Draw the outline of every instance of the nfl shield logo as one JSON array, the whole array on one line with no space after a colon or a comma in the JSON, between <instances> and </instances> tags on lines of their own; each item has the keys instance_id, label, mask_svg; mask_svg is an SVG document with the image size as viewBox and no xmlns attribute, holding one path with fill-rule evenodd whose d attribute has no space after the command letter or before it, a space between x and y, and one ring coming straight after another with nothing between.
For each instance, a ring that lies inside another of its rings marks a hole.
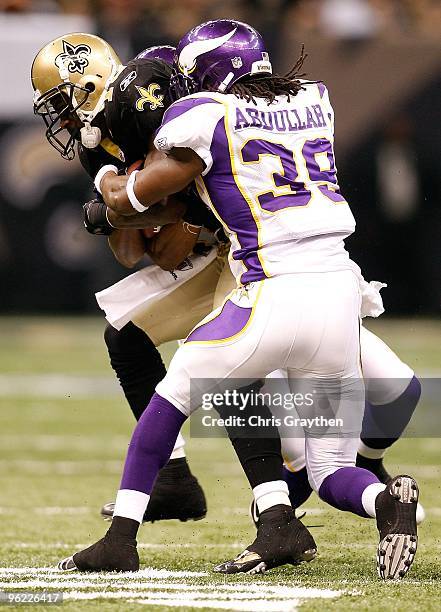
<instances>
[{"instance_id":1,"label":"nfl shield logo","mask_svg":"<svg viewBox=\"0 0 441 612\"><path fill-rule=\"evenodd\" d=\"M234 57L231 61L234 68L238 69L242 67L243 63L241 58L239 57Z\"/></svg>"}]
</instances>

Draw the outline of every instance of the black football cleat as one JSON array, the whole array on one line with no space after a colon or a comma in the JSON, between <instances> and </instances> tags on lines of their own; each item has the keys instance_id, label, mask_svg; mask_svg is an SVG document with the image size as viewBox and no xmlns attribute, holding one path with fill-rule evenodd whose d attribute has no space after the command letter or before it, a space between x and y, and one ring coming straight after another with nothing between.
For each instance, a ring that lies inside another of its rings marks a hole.
<instances>
[{"instance_id":1,"label":"black football cleat","mask_svg":"<svg viewBox=\"0 0 441 612\"><path fill-rule=\"evenodd\" d=\"M139 570L139 558L136 545L136 540L130 538L111 535L107 532L106 536L91 546L63 560L58 563L58 569L65 571L93 572L104 571L134 572Z\"/></svg>"},{"instance_id":2,"label":"black football cleat","mask_svg":"<svg viewBox=\"0 0 441 612\"><path fill-rule=\"evenodd\" d=\"M383 463L383 459L369 459L359 454L357 454L356 466L370 471L384 484L388 484L392 480L392 476L388 472ZM418 501L416 514L417 524L419 525L426 519L426 514L423 506Z\"/></svg>"},{"instance_id":3,"label":"black football cleat","mask_svg":"<svg viewBox=\"0 0 441 612\"><path fill-rule=\"evenodd\" d=\"M213 568L215 572L227 574L246 573L251 574L264 573L268 570L286 564L296 565L304 561L311 561L316 555L316 544L308 529L296 518L291 507L283 505L276 505L260 514L258 521L258 530L256 539L248 548L232 560L220 564Z\"/></svg>"},{"instance_id":4,"label":"black football cleat","mask_svg":"<svg viewBox=\"0 0 441 612\"><path fill-rule=\"evenodd\" d=\"M205 495L197 479L191 472L185 458L172 459L159 473L151 494L148 506L142 522L153 522L163 520L177 519L184 522L190 520L201 520L206 516L207 510ZM109 502L102 507L100 513L105 520L112 520L115 502Z\"/></svg>"},{"instance_id":5,"label":"black football cleat","mask_svg":"<svg viewBox=\"0 0 441 612\"><path fill-rule=\"evenodd\" d=\"M412 477L407 475L400 475L391 479L385 490L378 495L375 502L377 527L380 534L380 540L377 552L377 567L379 576L384 580L400 580L407 574L414 560L417 548L417 528L416 513L419 494L418 485Z\"/></svg>"},{"instance_id":6,"label":"black football cleat","mask_svg":"<svg viewBox=\"0 0 441 612\"><path fill-rule=\"evenodd\" d=\"M249 514L257 530L259 523L259 518L260 514L256 503L254 499L252 499L249 509ZM298 515L297 510L297 508L293 508L293 511L296 518L301 519L305 517L306 513L306 511L300 512Z\"/></svg>"}]
</instances>

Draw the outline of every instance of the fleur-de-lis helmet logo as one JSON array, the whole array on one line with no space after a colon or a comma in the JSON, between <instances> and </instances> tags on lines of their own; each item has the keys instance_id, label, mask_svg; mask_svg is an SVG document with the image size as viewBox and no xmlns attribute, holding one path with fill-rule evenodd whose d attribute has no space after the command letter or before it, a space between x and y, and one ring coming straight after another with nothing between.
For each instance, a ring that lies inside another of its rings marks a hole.
<instances>
[{"instance_id":1,"label":"fleur-de-lis helmet logo","mask_svg":"<svg viewBox=\"0 0 441 612\"><path fill-rule=\"evenodd\" d=\"M63 41L63 52L56 56L55 63L59 68L66 67L69 72L72 73L77 72L84 75L84 70L89 64L88 56L91 54L91 48L85 44L80 44L76 46L64 40Z\"/></svg>"}]
</instances>

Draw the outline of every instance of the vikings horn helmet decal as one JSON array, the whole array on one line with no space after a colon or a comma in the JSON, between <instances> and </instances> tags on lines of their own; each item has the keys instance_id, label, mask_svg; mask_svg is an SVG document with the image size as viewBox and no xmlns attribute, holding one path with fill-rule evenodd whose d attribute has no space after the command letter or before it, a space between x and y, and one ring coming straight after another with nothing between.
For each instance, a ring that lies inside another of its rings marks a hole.
<instances>
[{"instance_id":1,"label":"vikings horn helmet decal","mask_svg":"<svg viewBox=\"0 0 441 612\"><path fill-rule=\"evenodd\" d=\"M196 66L196 61L199 56L219 48L233 36L237 30L237 26L228 33L222 36L204 40L197 40L186 45L178 55L178 64L181 71L186 76L194 70Z\"/></svg>"},{"instance_id":2,"label":"vikings horn helmet decal","mask_svg":"<svg viewBox=\"0 0 441 612\"><path fill-rule=\"evenodd\" d=\"M203 90L216 91L226 93L236 81L246 76L257 74L272 74L272 69L264 42L260 34L252 27L239 21L223 19L211 21L200 25L189 31L178 44L176 51L176 58L171 83L172 92L176 98Z\"/></svg>"},{"instance_id":3,"label":"vikings horn helmet decal","mask_svg":"<svg viewBox=\"0 0 441 612\"><path fill-rule=\"evenodd\" d=\"M112 47L102 39L94 35L83 33L72 33L58 38L45 45L37 54L31 67L31 79L34 90L34 113L42 117L46 125L46 136L51 145L66 159L72 159L75 154L74 146L76 140L81 140L84 146L91 148L95 147L100 143L101 135L99 127L92 124L98 113L103 109L109 85L118 75L122 68L121 62Z\"/></svg>"}]
</instances>

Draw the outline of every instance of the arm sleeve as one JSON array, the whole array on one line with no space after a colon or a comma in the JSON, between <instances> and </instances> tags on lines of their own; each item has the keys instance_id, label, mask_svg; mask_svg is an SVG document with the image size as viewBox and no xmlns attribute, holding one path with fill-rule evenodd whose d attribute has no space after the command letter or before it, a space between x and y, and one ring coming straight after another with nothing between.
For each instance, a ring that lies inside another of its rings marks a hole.
<instances>
[{"instance_id":1,"label":"arm sleeve","mask_svg":"<svg viewBox=\"0 0 441 612\"><path fill-rule=\"evenodd\" d=\"M225 108L223 104L208 96L188 97L175 103L166 111L161 125L156 134L154 143L156 148L164 152L169 151L173 148L190 148L202 159L206 167L202 174L207 174L211 168L213 161L211 150L214 132L218 123L225 116Z\"/></svg>"}]
</instances>

